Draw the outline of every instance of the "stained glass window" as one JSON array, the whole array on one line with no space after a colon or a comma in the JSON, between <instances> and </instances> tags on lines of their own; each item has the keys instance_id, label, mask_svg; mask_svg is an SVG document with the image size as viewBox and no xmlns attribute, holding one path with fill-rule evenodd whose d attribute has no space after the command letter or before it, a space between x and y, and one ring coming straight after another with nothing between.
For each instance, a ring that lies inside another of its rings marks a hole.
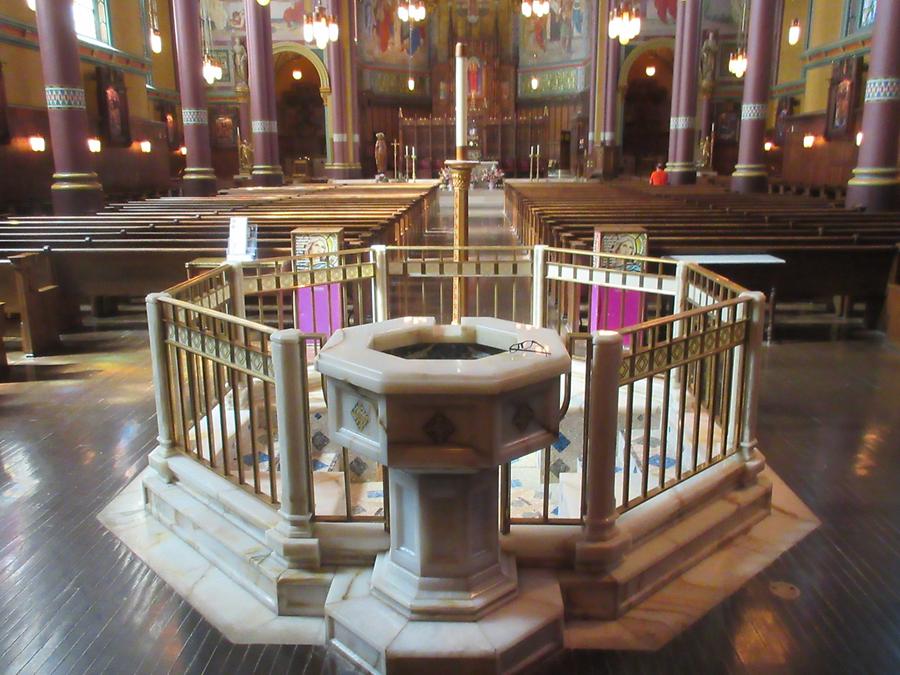
<instances>
[{"instance_id":1,"label":"stained glass window","mask_svg":"<svg viewBox=\"0 0 900 675\"><path fill-rule=\"evenodd\" d=\"M108 18L107 0L73 0L73 10L76 33L81 37L110 44L109 17Z\"/></svg>"}]
</instances>

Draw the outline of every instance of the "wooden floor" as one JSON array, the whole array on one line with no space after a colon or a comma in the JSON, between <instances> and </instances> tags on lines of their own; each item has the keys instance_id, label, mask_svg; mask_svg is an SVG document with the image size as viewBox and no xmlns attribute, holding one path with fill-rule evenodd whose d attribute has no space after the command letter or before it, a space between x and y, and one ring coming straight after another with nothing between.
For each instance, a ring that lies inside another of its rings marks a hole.
<instances>
[{"instance_id":1,"label":"wooden floor","mask_svg":"<svg viewBox=\"0 0 900 675\"><path fill-rule=\"evenodd\" d=\"M139 306L132 315L96 322L87 333L66 337L66 355L26 361L14 353L13 382L0 385L0 673L342 673L322 648L231 645L98 522L95 514L143 467L156 434L146 337ZM900 353L871 336L839 341L779 341L765 350L759 440L771 466L822 520L824 525L660 652L653 654L579 652L563 657L551 670L562 673L900 673ZM783 581L800 591L797 599L786 599Z\"/></svg>"}]
</instances>

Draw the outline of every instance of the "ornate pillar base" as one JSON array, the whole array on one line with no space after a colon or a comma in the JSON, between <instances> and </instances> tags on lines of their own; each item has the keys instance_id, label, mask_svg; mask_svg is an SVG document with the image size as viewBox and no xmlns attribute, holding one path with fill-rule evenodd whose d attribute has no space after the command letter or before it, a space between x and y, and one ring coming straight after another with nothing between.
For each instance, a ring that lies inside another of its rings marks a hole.
<instances>
[{"instance_id":1,"label":"ornate pillar base","mask_svg":"<svg viewBox=\"0 0 900 675\"><path fill-rule=\"evenodd\" d=\"M737 165L736 169L731 178L731 192L746 194L767 192L768 188L768 178L765 165Z\"/></svg>"},{"instance_id":2,"label":"ornate pillar base","mask_svg":"<svg viewBox=\"0 0 900 675\"><path fill-rule=\"evenodd\" d=\"M666 170L667 171L670 185L688 185L695 184L697 179L697 174L696 167L693 163L677 162L672 162L667 165Z\"/></svg>"},{"instance_id":3,"label":"ornate pillar base","mask_svg":"<svg viewBox=\"0 0 900 675\"><path fill-rule=\"evenodd\" d=\"M601 158L600 166L601 170L601 174L604 179L613 179L618 175L619 157L619 148L614 145L603 145L600 150Z\"/></svg>"},{"instance_id":4,"label":"ornate pillar base","mask_svg":"<svg viewBox=\"0 0 900 675\"><path fill-rule=\"evenodd\" d=\"M858 168L853 171L854 177L849 181L845 203L848 208L861 208L867 211L890 211L900 209L900 180L896 166L882 168Z\"/></svg>"},{"instance_id":5,"label":"ornate pillar base","mask_svg":"<svg viewBox=\"0 0 900 675\"><path fill-rule=\"evenodd\" d=\"M328 178L333 179L353 179L362 177L362 171L360 163L347 163L343 164L335 163L325 164L325 173Z\"/></svg>"},{"instance_id":6,"label":"ornate pillar base","mask_svg":"<svg viewBox=\"0 0 900 675\"><path fill-rule=\"evenodd\" d=\"M217 184L215 174L211 168L189 168L185 169L184 175L182 181L182 195L188 197L199 197L216 195L217 189Z\"/></svg>"},{"instance_id":7,"label":"ornate pillar base","mask_svg":"<svg viewBox=\"0 0 900 675\"><path fill-rule=\"evenodd\" d=\"M284 177L281 167L276 165L254 165L252 172L251 181L252 185L268 187L281 186L284 184Z\"/></svg>"},{"instance_id":8,"label":"ornate pillar base","mask_svg":"<svg viewBox=\"0 0 900 675\"><path fill-rule=\"evenodd\" d=\"M76 215L93 214L102 209L104 200L102 187L98 180L97 174L93 172L86 173L57 173L52 176L54 181L51 187L53 210L56 215Z\"/></svg>"}]
</instances>

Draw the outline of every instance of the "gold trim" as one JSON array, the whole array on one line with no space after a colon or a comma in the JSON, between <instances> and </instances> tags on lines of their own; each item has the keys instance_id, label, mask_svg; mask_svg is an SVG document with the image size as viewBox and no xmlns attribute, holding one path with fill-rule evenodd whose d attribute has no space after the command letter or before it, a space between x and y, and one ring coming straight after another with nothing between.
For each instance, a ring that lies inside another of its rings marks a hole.
<instances>
[{"instance_id":1,"label":"gold trim","mask_svg":"<svg viewBox=\"0 0 900 675\"><path fill-rule=\"evenodd\" d=\"M84 179L89 181L98 182L98 175L94 172L59 172L52 175L53 180L71 180Z\"/></svg>"},{"instance_id":2,"label":"gold trim","mask_svg":"<svg viewBox=\"0 0 900 675\"><path fill-rule=\"evenodd\" d=\"M759 164L750 164L748 165L736 165L732 177L767 177L768 173L765 165Z\"/></svg>"},{"instance_id":3,"label":"gold trim","mask_svg":"<svg viewBox=\"0 0 900 675\"><path fill-rule=\"evenodd\" d=\"M883 187L900 185L900 178L852 178L848 183L849 186Z\"/></svg>"},{"instance_id":4,"label":"gold trim","mask_svg":"<svg viewBox=\"0 0 900 675\"><path fill-rule=\"evenodd\" d=\"M51 184L51 190L77 190L98 191L102 192L102 186L99 182L85 183L63 182L58 183Z\"/></svg>"},{"instance_id":5,"label":"gold trim","mask_svg":"<svg viewBox=\"0 0 900 675\"><path fill-rule=\"evenodd\" d=\"M857 167L851 172L855 175L860 174L883 175L892 175L898 172L898 167Z\"/></svg>"}]
</instances>

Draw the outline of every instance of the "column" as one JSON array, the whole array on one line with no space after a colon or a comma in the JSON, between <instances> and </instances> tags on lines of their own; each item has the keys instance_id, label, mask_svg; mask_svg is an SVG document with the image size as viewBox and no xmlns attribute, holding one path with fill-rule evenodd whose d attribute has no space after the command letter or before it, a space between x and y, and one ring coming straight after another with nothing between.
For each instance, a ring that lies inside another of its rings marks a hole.
<instances>
[{"instance_id":1,"label":"column","mask_svg":"<svg viewBox=\"0 0 900 675\"><path fill-rule=\"evenodd\" d=\"M738 160L735 171L732 175L731 188L733 192L746 193L765 192L767 188L767 173L764 152L764 140L769 93L770 75L772 68L773 43L776 0L753 0L750 6L750 17L748 39L748 64L744 85Z\"/></svg>"},{"instance_id":2,"label":"column","mask_svg":"<svg viewBox=\"0 0 900 675\"><path fill-rule=\"evenodd\" d=\"M329 0L328 11L333 14L340 27L340 38L335 42L330 42L326 50L326 56L332 92L333 127L330 132L332 143L332 159L325 167L327 176L333 178L346 178L360 175L360 167L358 161L354 162L350 107L355 104L355 97L351 90L353 82L351 71L351 33L349 23L346 19L345 5L341 0Z\"/></svg>"},{"instance_id":3,"label":"column","mask_svg":"<svg viewBox=\"0 0 900 675\"><path fill-rule=\"evenodd\" d=\"M54 168L53 183L51 188L54 213L61 215L93 213L101 209L103 204L102 187L94 170L87 143L89 129L77 38L70 4L53 0L38 0L36 14L43 78L45 86Z\"/></svg>"},{"instance_id":4,"label":"column","mask_svg":"<svg viewBox=\"0 0 900 675\"><path fill-rule=\"evenodd\" d=\"M246 21L250 95L251 125L253 138L254 162L252 173L252 184L263 186L279 186L284 182L279 153L277 115L275 96L271 16L270 5L260 6L256 0L244 0Z\"/></svg>"},{"instance_id":5,"label":"column","mask_svg":"<svg viewBox=\"0 0 900 675\"><path fill-rule=\"evenodd\" d=\"M898 174L898 135L900 131L900 0L878 0L874 25L868 79L866 84L862 126L863 138L859 151L858 164L848 185L846 203L849 208L864 208L869 211L892 210L900 208L900 178Z\"/></svg>"},{"instance_id":6,"label":"column","mask_svg":"<svg viewBox=\"0 0 900 675\"><path fill-rule=\"evenodd\" d=\"M676 185L696 183L695 147L696 143L696 118L700 37L701 0L685 0L679 4L683 5L684 22L681 45L675 45L680 54L680 71L677 115L671 122L675 138L674 148L675 160L667 167L670 183Z\"/></svg>"},{"instance_id":7,"label":"column","mask_svg":"<svg viewBox=\"0 0 900 675\"><path fill-rule=\"evenodd\" d=\"M598 89L597 73L598 73L597 45L594 45L591 51L591 58L589 72L589 104L585 159L593 159L594 155L596 113ZM599 0L593 0L587 4L591 13L589 27L589 35L597 35L600 41L602 33L599 33L601 4ZM589 175L587 166L585 166L585 178Z\"/></svg>"},{"instance_id":8,"label":"column","mask_svg":"<svg viewBox=\"0 0 900 675\"><path fill-rule=\"evenodd\" d=\"M609 39L607 35L606 40L606 64L604 94L604 110L602 131L600 140L603 148L603 163L602 170L604 178L611 178L616 175L617 159L616 135L617 127L618 81L620 66L620 45L618 40Z\"/></svg>"},{"instance_id":9,"label":"column","mask_svg":"<svg viewBox=\"0 0 900 675\"><path fill-rule=\"evenodd\" d=\"M212 166L207 100L205 86L202 76L202 63L199 3L195 0L173 0L173 13L177 54L178 75L184 131L185 145L187 149L186 166L183 177L182 192L185 196L207 196L216 194L216 178Z\"/></svg>"},{"instance_id":10,"label":"column","mask_svg":"<svg viewBox=\"0 0 900 675\"><path fill-rule=\"evenodd\" d=\"M684 14L684 2L680 1L676 3L676 21L675 42L673 58L673 78L671 98L670 130L667 160L667 168L675 163L675 153L676 131L675 121L678 115L682 67L681 48L683 44Z\"/></svg>"},{"instance_id":11,"label":"column","mask_svg":"<svg viewBox=\"0 0 900 675\"><path fill-rule=\"evenodd\" d=\"M148 458L148 464L167 482L172 482L175 477L167 462L168 458L178 454L173 434L174 422L171 389L167 364L167 352L165 330L162 314L160 299L171 297L166 293L151 293L146 298L150 351L158 430L157 445Z\"/></svg>"}]
</instances>

